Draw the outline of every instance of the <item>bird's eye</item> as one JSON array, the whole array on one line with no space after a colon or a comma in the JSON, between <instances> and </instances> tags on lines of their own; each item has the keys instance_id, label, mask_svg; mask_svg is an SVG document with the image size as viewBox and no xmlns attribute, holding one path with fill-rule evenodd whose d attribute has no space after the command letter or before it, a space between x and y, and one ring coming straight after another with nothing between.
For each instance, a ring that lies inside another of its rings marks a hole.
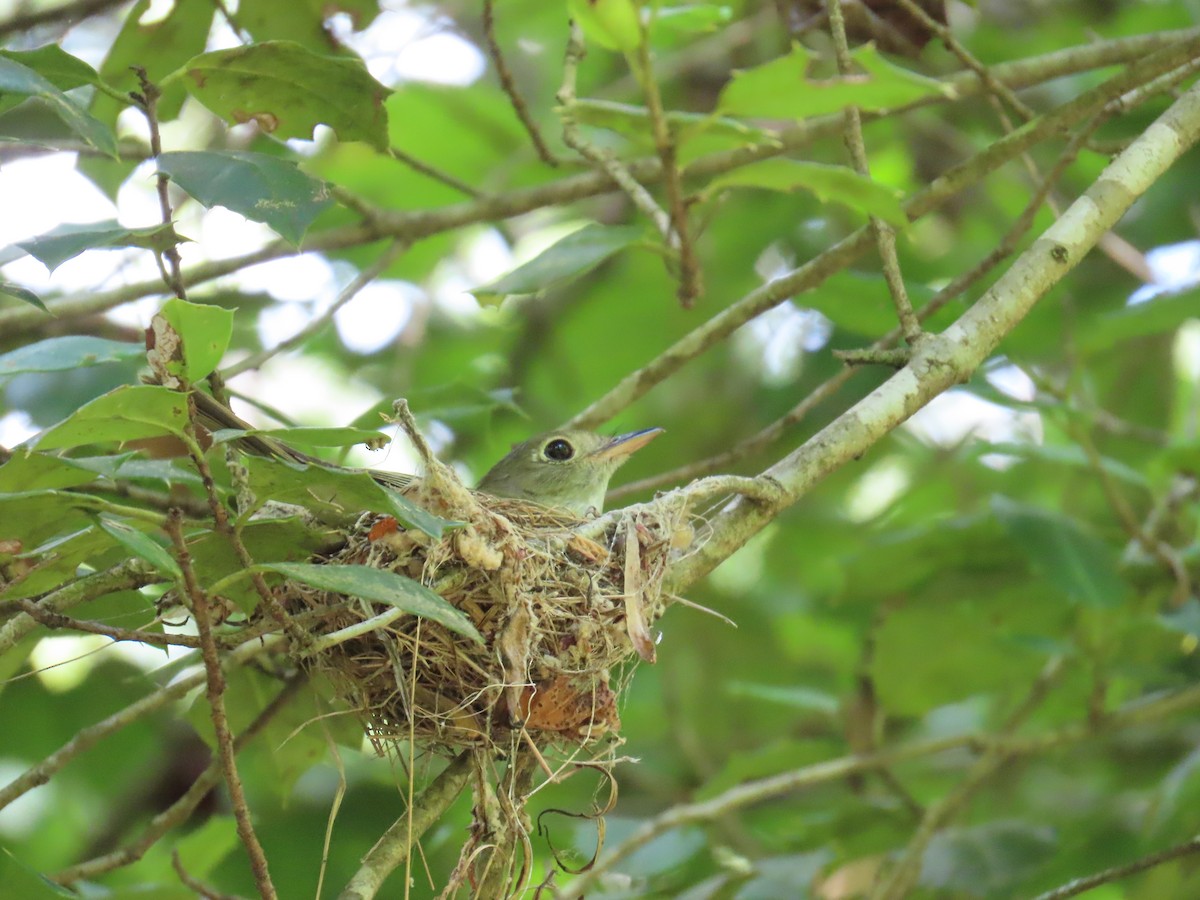
<instances>
[{"instance_id":1,"label":"bird's eye","mask_svg":"<svg viewBox=\"0 0 1200 900\"><path fill-rule=\"evenodd\" d=\"M570 459L574 456L575 450L570 442L562 438L556 438L547 443L542 452L547 459L558 461L565 461Z\"/></svg>"}]
</instances>

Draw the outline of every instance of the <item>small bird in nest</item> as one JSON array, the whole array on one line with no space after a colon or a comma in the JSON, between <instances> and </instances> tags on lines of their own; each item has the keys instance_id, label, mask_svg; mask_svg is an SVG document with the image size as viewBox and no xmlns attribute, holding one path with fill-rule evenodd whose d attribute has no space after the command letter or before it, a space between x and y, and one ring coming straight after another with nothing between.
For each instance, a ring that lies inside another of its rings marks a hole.
<instances>
[{"instance_id":1,"label":"small bird in nest","mask_svg":"<svg viewBox=\"0 0 1200 900\"><path fill-rule=\"evenodd\" d=\"M530 501L583 516L601 512L610 479L617 469L636 451L662 433L663 429L655 427L612 436L579 430L565 430L545 433L518 444L483 476L477 489L492 496ZM193 393L202 422L208 427L250 430L250 426L213 398L199 390ZM250 452L307 463L328 464L269 437L250 435L237 443ZM369 474L386 487L400 489L410 484L414 476L368 469Z\"/></svg>"}]
</instances>

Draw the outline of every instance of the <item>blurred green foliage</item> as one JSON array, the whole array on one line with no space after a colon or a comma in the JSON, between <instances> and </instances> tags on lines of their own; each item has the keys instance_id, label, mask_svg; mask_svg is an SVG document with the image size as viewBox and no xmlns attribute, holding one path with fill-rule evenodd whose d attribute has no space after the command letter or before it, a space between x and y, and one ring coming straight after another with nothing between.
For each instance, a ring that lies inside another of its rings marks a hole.
<instances>
[{"instance_id":1,"label":"blurred green foliage","mask_svg":"<svg viewBox=\"0 0 1200 900\"><path fill-rule=\"evenodd\" d=\"M612 847L657 813L758 779L862 753L975 734L1046 738L1041 750L1015 753L935 829L912 897L1022 897L1191 838L1197 830L1200 725L1194 708L1107 728L1118 709L1194 685L1200 672L1196 481L1200 452L1200 311L1194 289L1127 307L1138 281L1109 254L1096 251L1032 311L991 364L912 429L902 428L819 484L687 596L737 625L678 604L662 619L657 665L642 665L622 699L621 794L604 839ZM785 181L704 192L709 178L687 181L706 294L692 311L680 308L662 240L620 192L554 192L589 169L563 146L555 107L567 34L566 3L498 2L495 35L532 118L561 164L541 163L491 65L479 80L459 86L372 77L345 40L345 25L400 28L372 3L242 2L229 26L261 59L243 70L244 50L221 49L202 58L212 4L180 0L162 20L142 21L147 2L106 11L74 27L117 35L95 69L111 90L86 94L80 78L0 84L5 92L79 103L77 127L0 97L0 135L44 146L107 145L89 129L114 126L137 64L166 89L158 110L178 151L285 160L274 204L309 204L298 214L255 215L332 264L341 286L384 253L387 215L445 215L444 225L422 231L380 277L408 283L411 318L381 348L357 352L329 325L286 354L290 364L371 398L353 410L317 396L307 424L377 427L392 398L405 397L451 461L478 475L514 442L566 420L698 325L866 223L864 208ZM16 600L48 592L87 570L162 551L159 526L133 513L105 531L90 496L152 510L109 490L114 481L202 498L195 474L120 456L124 440L179 432L179 395L136 383L139 333L119 320L67 312L0 322L0 412L24 412L39 430L71 417L44 442L87 458L14 457L0 469L0 570L16 583L0 592L0 629L16 620ZM604 897L859 897L980 759L965 739L957 750L911 757L878 771L831 779L661 835L623 863ZM635 482L719 454L770 425L843 368L830 351L867 346L896 324L874 253L693 359L606 424L613 431L656 425L668 430L621 471ZM405 757L375 759L347 715L322 723L329 687L318 684L239 757L239 767L280 897L312 896L324 865L324 895L335 894L406 805ZM47 875L132 839L206 764L207 702L194 695L104 739L0 816L0 894L33 897ZM682 158L767 144L779 122L756 118L809 101L779 8L801 20L801 5L732 1L656 36L656 74L667 110L684 114ZM42 629L0 653L0 783L6 783L96 721L139 699L173 673L134 658L75 647L81 675L56 680ZM1073 2L957 5L952 31L986 65L1196 24L1197 4ZM990 254L1033 193L1026 166L1015 160L901 232L898 254L916 305ZM986 99L976 96L866 123L874 202L917 189L1005 133ZM135 863L97 878L109 896L184 896L169 854L177 846L190 875L228 892L255 891L226 803L219 796ZM579 72L579 96L631 105L580 116L586 138L621 158L654 152L638 111L646 102L624 56L593 45ZM1119 236L1140 252L1195 239L1200 159L1193 151L1158 181L1121 224ZM235 311L227 361L259 353L270 313L289 302L233 280L196 285L188 298ZM751 475L787 453L876 387L889 373L866 368L772 442L722 469ZM425 837L411 896L435 897L455 863L471 820L463 797ZM533 838L535 883L561 859L580 865L595 852L596 823L549 812ZM301 562L324 544L326 525L248 524L245 540L260 563ZM1200 895L1198 863L1182 858L1109 886L1098 896L1146 900ZM485 47L477 5L450 1L407 11L428 30ZM153 618L153 596L124 587L73 611L81 617L132 628ZM537 794L529 809L587 813L608 785L587 770ZM226 694L235 728L252 720L278 688L270 673L239 669ZM1033 109L1051 110L1112 73L1088 70L1022 92ZM1092 183L1109 159L1099 144L1084 149L1051 194L1060 207ZM1172 99L1161 95L1106 124L1097 137L1116 142L1137 136ZM79 167L114 196L140 157L117 162L81 154ZM932 79L962 67L936 40L900 67ZM803 161L846 166L839 128L787 154ZM195 536L198 564L216 580L239 567L211 534ZM114 227L70 242L71 253L138 244L136 230ZM604 239L567 259L536 255L584 224ZM309 483L277 463L254 463L256 485L287 485L302 500ZM312 101L274 137L272 117L299 84ZM11 54L11 65L69 71L59 53ZM928 323L943 329L995 278L990 275ZM832 78L828 35L801 35L822 69L809 75ZM260 97L252 85L283 56L296 71ZM236 209L248 187L233 181L198 201ZM1060 139L1033 148L1029 161L1045 173L1064 149ZM518 249L501 272L479 262L481 245ZM36 48L38 31L4 30L15 51ZM206 261L203 241L181 245L185 271ZM333 120L339 136L281 144ZM101 343L29 345L64 334L104 337ZM419 790L442 763L424 755L415 770ZM21 580L19 552L37 549L41 563ZM229 595L246 609L257 599L244 584ZM100 495L70 492L106 473ZM0 314L30 308L8 290ZM232 491L218 450L213 457L222 491ZM734 128L707 115L751 113ZM470 289L498 303L477 310ZM1031 236L1053 220L1039 210Z\"/></svg>"}]
</instances>

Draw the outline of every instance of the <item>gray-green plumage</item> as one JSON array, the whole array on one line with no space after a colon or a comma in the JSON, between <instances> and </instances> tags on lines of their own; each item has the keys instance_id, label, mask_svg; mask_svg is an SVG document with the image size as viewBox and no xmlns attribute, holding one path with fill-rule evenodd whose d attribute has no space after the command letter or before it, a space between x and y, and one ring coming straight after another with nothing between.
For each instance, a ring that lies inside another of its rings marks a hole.
<instances>
[{"instance_id":1,"label":"gray-green plumage","mask_svg":"<svg viewBox=\"0 0 1200 900\"><path fill-rule=\"evenodd\" d=\"M630 455L660 433L663 429L653 428L611 437L585 431L569 430L543 434L517 445L480 480L478 490L496 496L523 499L582 515L601 511L611 476Z\"/></svg>"}]
</instances>

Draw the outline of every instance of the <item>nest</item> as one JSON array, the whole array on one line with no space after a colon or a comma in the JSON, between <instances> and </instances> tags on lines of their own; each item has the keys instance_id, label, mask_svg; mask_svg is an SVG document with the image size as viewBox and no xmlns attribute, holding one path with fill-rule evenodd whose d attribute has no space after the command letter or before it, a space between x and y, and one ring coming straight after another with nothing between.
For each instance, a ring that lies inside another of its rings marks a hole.
<instances>
[{"instance_id":1,"label":"nest","mask_svg":"<svg viewBox=\"0 0 1200 900\"><path fill-rule=\"evenodd\" d=\"M506 744L524 729L543 740L585 744L619 731L619 694L633 668L627 663L654 659L655 643L649 627L664 611L662 582L683 517L682 508L647 506L589 523L537 505L474 494L432 472L407 493L428 511L467 523L435 540L386 516L364 514L328 565L363 564L403 574L429 587L467 616L484 638L483 646L429 619L408 615L308 657L308 664L329 676L343 700L359 712L369 736L380 750L389 740L413 738L449 749ZM310 611L326 634L372 619L388 606L288 583L281 598L293 612Z\"/></svg>"}]
</instances>

